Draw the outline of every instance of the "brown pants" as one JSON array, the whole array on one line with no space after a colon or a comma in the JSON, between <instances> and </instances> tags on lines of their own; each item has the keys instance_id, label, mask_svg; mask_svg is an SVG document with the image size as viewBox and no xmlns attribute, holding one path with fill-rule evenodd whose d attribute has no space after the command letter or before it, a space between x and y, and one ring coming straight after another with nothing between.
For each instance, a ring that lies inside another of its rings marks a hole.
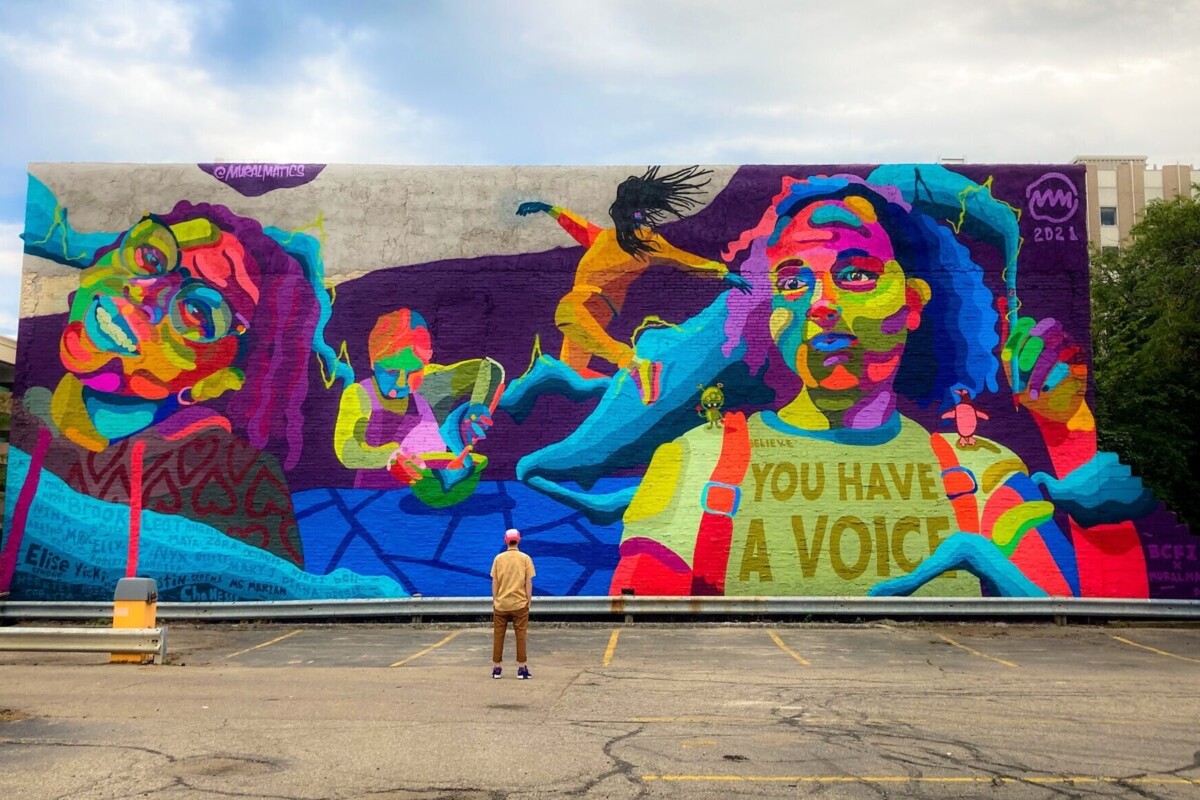
<instances>
[{"instance_id":1,"label":"brown pants","mask_svg":"<svg viewBox=\"0 0 1200 800\"><path fill-rule=\"evenodd\" d=\"M502 663L504 643L508 625L511 621L516 636L517 658L518 665L526 662L526 638L529 615L529 606L513 611L493 611L493 663Z\"/></svg>"}]
</instances>

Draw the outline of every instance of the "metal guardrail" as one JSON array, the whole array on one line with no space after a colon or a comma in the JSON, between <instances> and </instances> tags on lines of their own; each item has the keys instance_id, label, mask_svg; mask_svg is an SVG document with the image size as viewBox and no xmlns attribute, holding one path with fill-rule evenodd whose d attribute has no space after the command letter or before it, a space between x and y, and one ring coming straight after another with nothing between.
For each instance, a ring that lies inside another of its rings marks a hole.
<instances>
[{"instance_id":1,"label":"metal guardrail","mask_svg":"<svg viewBox=\"0 0 1200 800\"><path fill-rule=\"evenodd\" d=\"M131 628L123 629L101 628L60 628L9 627L0 629L0 651L73 652L154 654L159 665L164 662L167 650L167 628Z\"/></svg>"},{"instance_id":2,"label":"metal guardrail","mask_svg":"<svg viewBox=\"0 0 1200 800\"><path fill-rule=\"evenodd\" d=\"M532 608L535 617L624 617L632 620L639 616L730 617L758 616L780 618L880 618L887 617L1004 619L1014 617L1200 620L1200 600L1143 600L1076 598L910 598L842 597L799 598L791 597L600 597L535 597ZM157 618L164 620L202 620L223 621L348 618L457 617L491 615L490 597L378 599L299 601L261 601L218 603L157 603ZM51 619L60 620L112 618L112 602L0 601L0 619Z\"/></svg>"}]
</instances>

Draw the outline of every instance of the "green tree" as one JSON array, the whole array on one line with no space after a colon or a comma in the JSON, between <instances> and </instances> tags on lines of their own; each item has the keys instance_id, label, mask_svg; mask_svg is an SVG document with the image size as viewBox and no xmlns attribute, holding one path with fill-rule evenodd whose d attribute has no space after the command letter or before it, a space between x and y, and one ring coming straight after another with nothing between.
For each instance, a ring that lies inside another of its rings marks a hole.
<instances>
[{"instance_id":1,"label":"green tree","mask_svg":"<svg viewBox=\"0 0 1200 800\"><path fill-rule=\"evenodd\" d=\"M1132 242L1125 250L1093 253L1091 268L1091 298L1097 419L1101 448L1116 452L1162 500L1194 528L1200 523L1200 386L1200 188L1195 196L1148 204L1141 221L1132 229Z\"/></svg>"}]
</instances>

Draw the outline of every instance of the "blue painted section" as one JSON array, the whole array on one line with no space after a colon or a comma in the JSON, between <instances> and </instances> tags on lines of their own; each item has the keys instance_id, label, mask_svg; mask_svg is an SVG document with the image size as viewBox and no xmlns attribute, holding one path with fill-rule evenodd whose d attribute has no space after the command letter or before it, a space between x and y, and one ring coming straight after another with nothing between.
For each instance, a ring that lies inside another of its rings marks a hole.
<instances>
[{"instance_id":1,"label":"blue painted section","mask_svg":"<svg viewBox=\"0 0 1200 800\"><path fill-rule=\"evenodd\" d=\"M412 593L430 596L475 596L491 594L489 571L493 557L503 548L502 531L515 526L523 532L522 549L533 557L538 571L534 592L543 595L606 594L618 559L621 524L600 525L588 521L586 516L516 481L483 481L469 502L439 509L421 504L408 488L386 491L319 489L294 493L293 502L310 571L346 569L361 575L389 576ZM636 479L603 479L594 487L598 494L624 495L636 487Z\"/></svg>"},{"instance_id":2,"label":"blue painted section","mask_svg":"<svg viewBox=\"0 0 1200 800\"><path fill-rule=\"evenodd\" d=\"M1058 479L1044 472L1034 473L1031 477L1033 482L1044 488L1057 507L1065 510L1084 527L1089 527L1143 517L1156 509L1158 502L1151 491L1144 486L1142 480L1132 474L1129 467L1121 463L1117 455L1110 452L1098 452L1093 458L1063 478Z\"/></svg>"},{"instance_id":3,"label":"blue painted section","mask_svg":"<svg viewBox=\"0 0 1200 800\"><path fill-rule=\"evenodd\" d=\"M922 561L912 573L878 583L868 591L868 596L908 596L946 571L965 570L978 578L989 596L998 597L1046 597L1046 592L1024 576L1016 566L988 539L976 534L956 533L947 538L930 556Z\"/></svg>"},{"instance_id":4,"label":"blue painted section","mask_svg":"<svg viewBox=\"0 0 1200 800\"><path fill-rule=\"evenodd\" d=\"M139 576L156 579L161 600L207 602L250 600L291 600L404 597L408 594L397 581L385 576L359 575L342 568L323 574L311 574L270 553L229 537L209 526L181 517L144 511L140 539ZM128 547L129 507L102 501L75 492L53 473L43 470L19 552L12 593L26 600L111 600L117 581L125 575ZM30 456L17 448L10 448L8 465L11 490L6 495L5 530L9 532L19 490L29 470Z\"/></svg>"},{"instance_id":5,"label":"blue painted section","mask_svg":"<svg viewBox=\"0 0 1200 800\"><path fill-rule=\"evenodd\" d=\"M526 408L532 397L547 393L562 393L575 399L604 390L596 409L565 438L523 457L517 465L517 478L586 514L599 527L618 522L633 495L634 483L627 492L607 492L591 486L595 480L628 465L648 463L656 448L697 425L694 407L698 385L710 385L720 380L725 384L725 394L748 406L771 401L773 394L742 362L747 346L742 342L725 355L727 313L725 292L698 314L681 325L648 330L637 340L637 357L662 363L660 396L652 405L644 404L628 368L620 370L604 384L567 381L563 364L543 354L529 371L506 392L499 408ZM564 484L569 481L582 485L581 491Z\"/></svg>"},{"instance_id":6,"label":"blue painted section","mask_svg":"<svg viewBox=\"0 0 1200 800\"><path fill-rule=\"evenodd\" d=\"M24 232L22 236L26 253L78 268L88 267L94 260L96 252L100 249L113 244L118 237L118 233L81 233L74 230L70 224L67 210L61 207L52 191L36 177L28 175L28 194Z\"/></svg>"}]
</instances>

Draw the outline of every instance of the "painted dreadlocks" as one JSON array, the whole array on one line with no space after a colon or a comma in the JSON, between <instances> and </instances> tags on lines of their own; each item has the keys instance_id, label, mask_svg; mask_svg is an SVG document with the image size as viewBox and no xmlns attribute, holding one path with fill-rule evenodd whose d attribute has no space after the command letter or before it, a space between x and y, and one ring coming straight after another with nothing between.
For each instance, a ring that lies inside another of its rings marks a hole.
<instances>
[{"instance_id":1,"label":"painted dreadlocks","mask_svg":"<svg viewBox=\"0 0 1200 800\"><path fill-rule=\"evenodd\" d=\"M618 186L615 200L608 211L614 223L618 245L628 254L637 258L645 258L658 249L654 243L646 240L638 234L641 227L654 228L666 221L668 214L680 219L683 213L701 204L705 187L712 179L698 180L712 173L695 165L659 176L660 166L652 166L641 176L630 176Z\"/></svg>"}]
</instances>

